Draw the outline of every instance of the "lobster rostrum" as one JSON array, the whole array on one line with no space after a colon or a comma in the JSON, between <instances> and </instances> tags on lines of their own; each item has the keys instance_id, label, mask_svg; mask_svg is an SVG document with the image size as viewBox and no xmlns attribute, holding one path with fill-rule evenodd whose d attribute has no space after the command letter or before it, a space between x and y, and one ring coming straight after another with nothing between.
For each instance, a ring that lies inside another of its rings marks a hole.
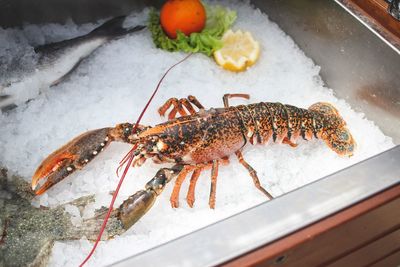
<instances>
[{"instance_id":1,"label":"lobster rostrum","mask_svg":"<svg viewBox=\"0 0 400 267\"><path fill-rule=\"evenodd\" d=\"M126 200L113 212L113 216L120 221L125 229L129 228L149 210L168 182L176 178L170 200L172 207L177 208L180 188L186 176L192 172L189 188L186 199L191 208L195 202L195 186L201 172L206 169L211 169L211 189L209 201L210 208L215 208L216 185L219 165L228 163L228 156L235 154L240 162L249 172L256 187L269 198L273 198L271 194L261 186L255 170L244 160L241 150L248 144L266 144L271 141L275 143L283 143L295 147L297 138L309 140L314 137L323 140L333 151L342 156L352 156L356 144L343 119L331 104L319 102L305 109L279 103L262 102L254 104L234 106L229 106L229 97L239 97L250 99L248 94L227 94L223 96L224 108L220 108L205 110L201 103L192 95L182 99L170 98L158 111L163 116L172 105L167 122L159 124L154 127L139 125L133 133L134 125L129 123L119 124L115 127L105 128L89 131L77 137L47 157L38 168L32 178L32 187L37 194L41 194L76 170L81 169L113 141L119 141L137 145L132 165L140 166L149 158L158 163L173 163L172 168L161 168L147 184L144 189L137 192ZM177 117L178 112L181 116Z\"/></svg>"}]
</instances>

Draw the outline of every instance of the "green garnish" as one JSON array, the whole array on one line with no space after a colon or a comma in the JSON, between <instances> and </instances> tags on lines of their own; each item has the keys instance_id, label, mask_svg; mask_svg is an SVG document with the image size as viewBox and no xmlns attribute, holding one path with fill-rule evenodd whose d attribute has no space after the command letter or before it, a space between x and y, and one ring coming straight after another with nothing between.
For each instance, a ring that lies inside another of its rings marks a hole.
<instances>
[{"instance_id":1,"label":"green garnish","mask_svg":"<svg viewBox=\"0 0 400 267\"><path fill-rule=\"evenodd\" d=\"M205 6L207 18L205 27L201 33L193 33L188 36L185 35L181 32L177 32L177 39L170 39L164 32L160 24L159 14L155 10L151 10L149 16L149 24L148 26L152 34L153 41L158 48L169 51L198 52L211 56L214 51L222 47L221 38L227 29L229 29L236 19L236 12L221 6L213 6L203 5Z\"/></svg>"}]
</instances>

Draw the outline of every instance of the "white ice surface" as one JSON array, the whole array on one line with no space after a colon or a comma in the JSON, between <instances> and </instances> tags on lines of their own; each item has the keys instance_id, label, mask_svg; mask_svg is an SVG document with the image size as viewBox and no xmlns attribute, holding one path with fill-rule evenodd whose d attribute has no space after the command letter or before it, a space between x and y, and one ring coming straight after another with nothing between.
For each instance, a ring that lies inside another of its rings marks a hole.
<instances>
[{"instance_id":1,"label":"white ice surface","mask_svg":"<svg viewBox=\"0 0 400 267\"><path fill-rule=\"evenodd\" d=\"M277 25L269 21L266 15L244 3L229 2L230 7L238 11L238 19L233 28L250 31L260 43L262 51L258 63L244 73L232 73L219 68L211 58L197 54L173 70L167 77L143 119L142 124L154 125L163 121L157 114L157 108L169 97L185 97L190 94L195 95L206 107L222 107L222 95L226 93L250 93L250 101L232 100L233 105L263 101L280 102L305 108L318 101L330 102L338 108L357 142L357 148L352 158L340 158L319 140L299 141L299 146L294 149L287 145L253 146L244 153L246 159L258 172L262 185L277 196L367 158L393 146L391 138L385 136L374 123L366 119L363 114L355 112L346 102L335 97L332 90L325 87L319 75L320 67L316 66ZM68 79L7 115L0 113L0 164L21 175L29 180L35 169L44 157L77 135L88 130L114 125L124 121L134 122L166 69L184 57L184 53L170 53L154 48L149 31L142 31L104 45L82 63ZM193 210L185 203L188 181L182 186L179 209L171 209L169 199L173 184L169 184L152 209L126 233L99 246L88 266L102 266L135 254L258 204L267 200L256 188L246 170L231 156L231 165L219 168L216 210L209 210L208 203L210 173L205 171L200 177L196 190L196 201ZM90 207L85 216L92 214L93 208L108 204L110 200L109 191L114 190L118 180L115 173L119 161L131 147L125 144L113 144L83 170L75 173L37 199L36 203L53 206L85 195L96 193L96 203ZM23 30L0 30L0 38L12 43L34 44L65 39L87 32L93 25L77 26L69 22L65 25L26 26ZM49 266L76 266L84 259L93 244L85 240L69 242L56 242ZM130 171L118 198L118 203L143 187L161 166L148 161L144 166ZM132 22L144 22L147 10L132 16ZM72 207L68 210L74 214L75 223L80 223Z\"/></svg>"}]
</instances>

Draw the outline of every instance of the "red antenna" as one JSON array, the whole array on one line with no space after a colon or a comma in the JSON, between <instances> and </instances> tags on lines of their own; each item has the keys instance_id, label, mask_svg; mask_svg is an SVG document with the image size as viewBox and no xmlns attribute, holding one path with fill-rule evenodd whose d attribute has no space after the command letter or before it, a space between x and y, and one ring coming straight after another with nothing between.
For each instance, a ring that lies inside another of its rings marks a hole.
<instances>
[{"instance_id":1,"label":"red antenna","mask_svg":"<svg viewBox=\"0 0 400 267\"><path fill-rule=\"evenodd\" d=\"M118 175L118 171L126 164L123 174L120 179L118 184L116 188L109 206L108 211L105 217L102 225L94 245L93 245L92 249L88 255L85 259L80 265L80 267L84 266L93 254L102 236L113 208L116 199L119 192L120 188L131 165L134 157L134 152L138 144L135 144L132 148L124 157L121 161L119 166L117 170L117 177ZM183 59L171 66L167 70L161 78L158 83L153 93L139 116L132 130L133 134L135 132L142 118L153 99L159 89L162 82L168 73L176 66L183 62L190 57L194 53L190 53Z\"/></svg>"}]
</instances>

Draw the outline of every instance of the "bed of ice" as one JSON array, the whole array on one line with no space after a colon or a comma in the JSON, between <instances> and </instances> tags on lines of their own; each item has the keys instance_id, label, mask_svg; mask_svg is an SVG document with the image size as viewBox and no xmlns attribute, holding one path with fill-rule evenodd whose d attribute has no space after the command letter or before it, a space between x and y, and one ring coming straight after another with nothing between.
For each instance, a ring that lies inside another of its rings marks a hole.
<instances>
[{"instance_id":1,"label":"bed of ice","mask_svg":"<svg viewBox=\"0 0 400 267\"><path fill-rule=\"evenodd\" d=\"M300 145L294 149L287 145L254 146L246 151L245 158L258 172L261 182L273 195L278 196L394 146L390 138L385 136L372 121L367 120L362 113L355 112L345 101L335 97L332 90L325 86L319 75L320 67L316 66L279 27L258 10L245 3L237 3L230 1L228 5L239 13L234 29L249 30L261 44L262 52L257 64L244 73L232 73L219 68L212 59L200 54L194 55L176 68L168 75L155 99L142 120L142 124L154 125L163 121L157 114L157 109L167 98L194 95L207 107L221 107L223 93L250 93L250 101L239 99L230 102L234 104L264 101L287 103L301 107L309 107L313 102L324 101L333 103L346 121L357 143L357 148L352 158L341 158L318 140L300 141ZM104 45L82 63L68 79L43 93L37 98L7 114L0 114L0 166L6 167L29 180L35 169L44 157L77 135L88 130L108 126L127 121L135 122L159 79L167 68L184 57L184 53L170 53L154 48L149 32L142 31ZM216 210L209 209L208 204L210 173L205 171L200 178L196 190L196 200L194 209L189 208L185 201L188 184L184 183L181 193L180 208L172 209L168 203L173 184L170 184L147 215L125 234L99 246L88 266L106 265L150 248L256 205L267 200L256 188L246 170L231 156L231 165L220 168L218 181ZM93 214L93 209L109 203L111 196L107 193L114 189L118 181L115 171L119 161L131 147L125 144L113 144L83 170L75 173L36 200L36 204L53 206L86 195L95 193L97 202L89 207L83 216L87 217ZM0 50L2 62L11 62L12 58L25 53L29 59L34 45L70 38L87 32L98 24L76 25L69 21L65 24L28 25L21 29L0 29L0 42L5 49ZM70 266L79 264L87 254L93 244L83 239L79 241L56 243L49 266ZM148 161L143 167L131 170L118 197L118 203L143 187L147 180L153 177L160 166ZM144 23L148 9L140 13L130 15L133 22ZM71 208L76 224L82 219Z\"/></svg>"}]
</instances>

